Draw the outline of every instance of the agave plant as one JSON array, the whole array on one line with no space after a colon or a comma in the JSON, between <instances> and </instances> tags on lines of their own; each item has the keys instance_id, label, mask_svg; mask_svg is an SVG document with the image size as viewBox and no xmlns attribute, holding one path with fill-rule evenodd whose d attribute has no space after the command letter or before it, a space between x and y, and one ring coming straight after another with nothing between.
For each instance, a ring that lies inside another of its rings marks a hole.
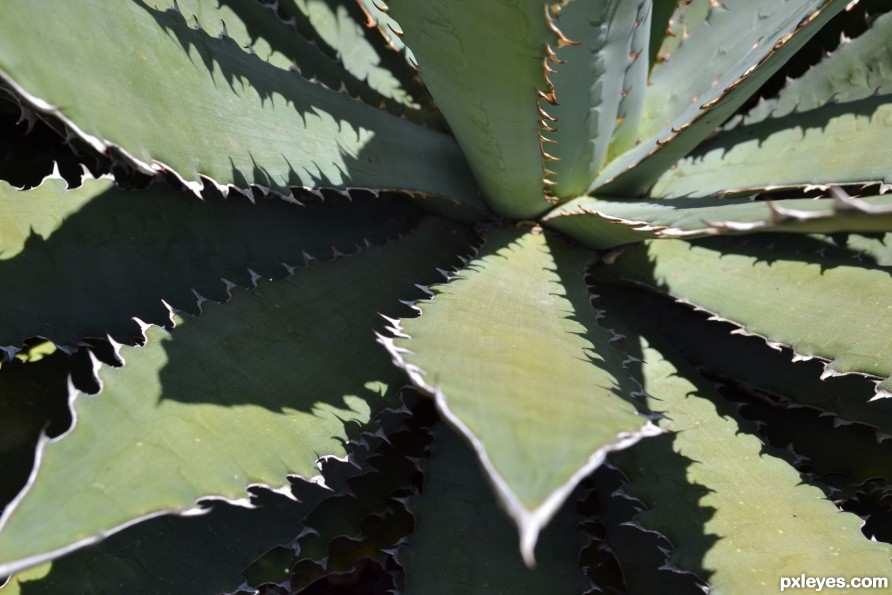
<instances>
[{"instance_id":1,"label":"agave plant","mask_svg":"<svg viewBox=\"0 0 892 595\"><path fill-rule=\"evenodd\" d=\"M889 492L892 376L892 202L882 195L892 181L892 14L887 2L834 0L293 0L35 0L5 3L0 21L0 280L1 407L0 576L10 576L3 593L256 593L501 592L762 593L832 577L837 591L890 574Z\"/></svg>"}]
</instances>

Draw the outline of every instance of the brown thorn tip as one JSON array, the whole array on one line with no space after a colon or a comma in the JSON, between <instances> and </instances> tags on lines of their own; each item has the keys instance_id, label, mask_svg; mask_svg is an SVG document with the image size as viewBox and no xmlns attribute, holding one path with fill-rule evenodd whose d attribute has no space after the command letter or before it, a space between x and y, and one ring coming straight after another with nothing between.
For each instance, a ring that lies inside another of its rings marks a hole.
<instances>
[{"instance_id":1,"label":"brown thorn tip","mask_svg":"<svg viewBox=\"0 0 892 595\"><path fill-rule=\"evenodd\" d=\"M541 104L540 106L537 102L537 109L541 117L545 120L552 122L556 122L559 120L556 118L551 116L546 112L542 109Z\"/></svg>"},{"instance_id":2,"label":"brown thorn tip","mask_svg":"<svg viewBox=\"0 0 892 595\"><path fill-rule=\"evenodd\" d=\"M538 89L536 91L537 95L542 99L546 101L550 104L555 106L558 105L557 99L553 87L546 93Z\"/></svg>"},{"instance_id":3,"label":"brown thorn tip","mask_svg":"<svg viewBox=\"0 0 892 595\"><path fill-rule=\"evenodd\" d=\"M574 41L566 37L555 24L553 19L553 15L556 16L559 14L559 7L553 7L550 11L548 4L545 7L545 15L548 26L557 37L558 41L557 45L558 49L569 46L579 45L581 42Z\"/></svg>"}]
</instances>

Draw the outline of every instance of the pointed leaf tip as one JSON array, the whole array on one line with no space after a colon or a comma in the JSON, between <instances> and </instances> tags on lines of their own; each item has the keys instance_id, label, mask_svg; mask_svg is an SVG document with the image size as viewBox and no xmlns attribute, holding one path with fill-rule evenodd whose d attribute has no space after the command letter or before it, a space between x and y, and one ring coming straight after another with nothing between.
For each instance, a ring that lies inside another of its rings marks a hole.
<instances>
[{"instance_id":1,"label":"pointed leaf tip","mask_svg":"<svg viewBox=\"0 0 892 595\"><path fill-rule=\"evenodd\" d=\"M537 536L582 478L602 463L609 451L625 448L660 431L636 410L631 398L641 389L623 367L627 355L611 345L612 334L599 327L584 280L585 267L592 255L544 232L515 229L491 230L477 257L448 283L430 287L435 297L417 304L423 316L401 321L402 335L384 341L396 363L405 369L414 383L434 396L442 416L472 444L503 506L519 527L523 559L532 566ZM530 324L516 325L519 318Z\"/></svg>"}]
</instances>

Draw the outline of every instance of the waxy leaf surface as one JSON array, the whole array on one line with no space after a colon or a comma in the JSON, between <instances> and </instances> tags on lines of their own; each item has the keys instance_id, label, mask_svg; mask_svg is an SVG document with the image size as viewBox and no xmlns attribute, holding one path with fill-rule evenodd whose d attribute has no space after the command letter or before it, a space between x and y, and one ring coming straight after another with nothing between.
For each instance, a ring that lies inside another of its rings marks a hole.
<instances>
[{"instance_id":1,"label":"waxy leaf surface","mask_svg":"<svg viewBox=\"0 0 892 595\"><path fill-rule=\"evenodd\" d=\"M449 282L433 287L433 299L419 304L422 316L395 324L396 340L382 339L418 386L435 395L442 414L472 443L499 496L520 527L522 552L529 563L537 534L585 474L601 463L608 452L630 445L653 432L653 425L638 413L632 401L638 385L627 376L624 366L625 355L611 346L611 334L598 326L597 316L590 304L584 274L590 253L544 233L517 229L491 230L479 254Z\"/></svg>"}]
</instances>

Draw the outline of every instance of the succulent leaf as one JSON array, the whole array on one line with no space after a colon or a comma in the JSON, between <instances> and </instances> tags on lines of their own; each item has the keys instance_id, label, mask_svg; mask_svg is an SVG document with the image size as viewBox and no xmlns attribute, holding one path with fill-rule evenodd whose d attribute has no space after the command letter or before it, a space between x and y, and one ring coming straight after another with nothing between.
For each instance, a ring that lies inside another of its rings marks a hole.
<instances>
[{"instance_id":1,"label":"succulent leaf","mask_svg":"<svg viewBox=\"0 0 892 595\"><path fill-rule=\"evenodd\" d=\"M799 576L804 568L823 568L831 576L881 576L887 572L892 547L869 540L860 532L861 518L843 513L816 487L803 482L801 475L783 459L767 451L761 441L749 432L750 428L677 353L661 341L658 331L646 317L628 316L637 310L623 311L623 303L604 291L599 301L618 318L608 318L607 323L618 323L616 330L630 337L641 331L640 369L651 408L667 415L658 424L671 432L610 457L630 480L624 491L648 508L636 517L638 525L665 535L674 547L668 554L669 565L698 574L709 583L711 592L728 593L776 590L781 576Z\"/></svg>"},{"instance_id":2,"label":"succulent leaf","mask_svg":"<svg viewBox=\"0 0 892 595\"><path fill-rule=\"evenodd\" d=\"M30 483L0 518L0 575L6 575L98 541L138 519L193 510L200 498L242 499L249 484L281 486L289 473L307 478L317 474L314 464L320 455L345 456L345 441L377 410L393 401L401 373L387 364L386 354L376 346L372 332L380 312L391 312L416 281L437 276L436 267L450 266L456 252L465 249L468 236L451 225L429 220L417 233L389 246L301 271L298 278L263 285L250 292L237 292L227 305L206 305L203 316L180 322L172 331L149 326L145 347L121 347L125 367L100 369L101 395L74 399L75 425L67 435L49 444L43 441ZM337 375L328 372L333 364L341 370Z\"/></svg>"},{"instance_id":3,"label":"succulent leaf","mask_svg":"<svg viewBox=\"0 0 892 595\"><path fill-rule=\"evenodd\" d=\"M887 166L892 156L892 150L887 142L892 125L892 95L882 95L842 104L832 103L821 107L723 131L704 143L694 152L660 177L652 191L653 196L703 196L749 192L754 190L844 184L892 183L892 177Z\"/></svg>"},{"instance_id":4,"label":"succulent leaf","mask_svg":"<svg viewBox=\"0 0 892 595\"><path fill-rule=\"evenodd\" d=\"M636 144L647 92L650 63L644 60L649 50L653 6L651 0L639 0L637 4L623 3L624 11L635 5L636 10L631 21L624 27L627 38L627 55L629 62L624 73L615 128L612 135L607 156L608 161L630 149ZM593 175L592 180L597 176Z\"/></svg>"},{"instance_id":5,"label":"succulent leaf","mask_svg":"<svg viewBox=\"0 0 892 595\"><path fill-rule=\"evenodd\" d=\"M395 339L382 338L398 364L405 368L416 385L436 397L440 413L472 443L500 499L519 526L523 557L531 564L537 535L583 477L599 465L609 451L626 447L653 433L653 425L638 413L630 400L638 385L626 375L623 363L626 355L610 346L611 334L599 327L582 277L590 254L540 232L503 229L490 231L480 253L448 283L432 287L432 300L417 304L423 316L394 324Z\"/></svg>"},{"instance_id":6,"label":"succulent leaf","mask_svg":"<svg viewBox=\"0 0 892 595\"><path fill-rule=\"evenodd\" d=\"M381 244L413 228L422 214L400 201L358 197L352 202L339 198L322 203L311 196L303 207L274 198L259 199L255 205L242 196L196 198L156 185L140 193L117 190L111 181L87 179L79 189L66 189L63 181L49 178L39 187L22 193L0 182L0 208L9 216L0 221L0 277L15 285L13 290L0 293L0 346L10 353L35 334L72 348L86 337L111 337L119 342L131 342L142 335L134 318L157 325L169 324L168 306L187 312L197 312L199 298L226 299L228 286L251 287L255 276L279 278L286 275L286 266L304 265L305 259L327 260L359 250L370 242Z\"/></svg>"},{"instance_id":7,"label":"succulent leaf","mask_svg":"<svg viewBox=\"0 0 892 595\"><path fill-rule=\"evenodd\" d=\"M549 121L549 104L554 102L554 90L547 80L547 69L550 56L560 45L569 41L555 28L549 12L551 3L545 0L524 0L520 3L498 0L478 4L472 12L463 3L453 2L440 3L411 0L389 0L389 16L397 22L388 26L402 32L399 36L413 52L422 78L463 150L490 206L501 214L518 218L531 218L547 210L543 181L549 161L547 144L540 139L540 120Z\"/></svg>"},{"instance_id":8,"label":"succulent leaf","mask_svg":"<svg viewBox=\"0 0 892 595\"><path fill-rule=\"evenodd\" d=\"M892 13L880 14L873 20L869 29L853 39L843 38L838 48L798 78L787 83L774 98L760 102L739 121L745 124L750 124L770 118L777 118L797 112L804 112L833 103L845 103L865 99L871 96L892 94L892 52L889 52L888 41L892 33Z\"/></svg>"},{"instance_id":9,"label":"succulent leaf","mask_svg":"<svg viewBox=\"0 0 892 595\"><path fill-rule=\"evenodd\" d=\"M2 591L4 595L50 595L60 593L77 593L81 595L96 595L119 592L123 584L130 595L149 595L161 593L227 593L245 582L240 571L273 544L289 542L300 529L302 520L311 503L266 490L260 490L250 498L253 508L220 501L213 502L200 516L165 516L151 519L115 534L96 546L79 550L61 559L17 574ZM324 491L320 486L315 496L319 498Z\"/></svg>"},{"instance_id":10,"label":"succulent leaf","mask_svg":"<svg viewBox=\"0 0 892 595\"><path fill-rule=\"evenodd\" d=\"M671 59L658 63L651 74L637 145L607 164L590 188L604 195L634 196L643 193L670 166L688 153L725 121L825 24L849 3L843 0L772 1L727 0L721 3L710 2L707 24L695 28L673 53ZM705 53L713 57L704 59Z\"/></svg>"},{"instance_id":11,"label":"succulent leaf","mask_svg":"<svg viewBox=\"0 0 892 595\"><path fill-rule=\"evenodd\" d=\"M554 24L566 37L575 42L554 49L556 59L549 64L548 81L554 87L555 105L540 105L551 119L543 117L541 134L545 142L544 151L557 159L547 162L547 193L561 200L583 194L594 179L607 157L611 138L613 150L623 150L634 142L646 86L647 65L644 59L650 24L650 2L645 0L633 1L609 0L604 2L572 1L563 6L554 19Z\"/></svg>"},{"instance_id":12,"label":"succulent leaf","mask_svg":"<svg viewBox=\"0 0 892 595\"><path fill-rule=\"evenodd\" d=\"M568 235L590 247L604 249L652 238L695 238L714 235L734 235L764 232L830 233L839 231L881 232L892 225L892 205L887 197L878 196L853 198L841 193L837 199L786 199L775 201L755 201L749 198L733 199L724 198L658 199L633 201L617 199L601 199L589 196L577 198L554 209L541 219L545 225Z\"/></svg>"},{"instance_id":13,"label":"succulent leaf","mask_svg":"<svg viewBox=\"0 0 892 595\"><path fill-rule=\"evenodd\" d=\"M409 505L417 518L417 526L398 556L406 571L406 595L418 594L491 592L512 593L580 593L585 591L586 583L576 559L584 538L576 526L579 519L570 501L564 505L542 535L540 545L543 554L538 557L535 569L526 568L517 554L516 535L510 523L501 512L489 486L481 474L473 453L457 434L440 425L436 430L426 470L424 494L410 498Z\"/></svg>"},{"instance_id":14,"label":"succulent leaf","mask_svg":"<svg viewBox=\"0 0 892 595\"><path fill-rule=\"evenodd\" d=\"M717 238L685 242L678 240L657 240L630 247L611 265L597 268L597 275L632 281L654 288L741 326L745 332L760 335L770 342L791 347L799 356L829 359L825 374L853 372L872 375L882 379L876 390L889 392L889 377L892 373L891 330L887 333L883 325L892 320L886 313L892 311L892 276L888 269L855 260L857 254L844 250L835 250L827 244L801 237L779 235L750 237L744 242L734 238ZM711 281L721 277L721 284Z\"/></svg>"},{"instance_id":15,"label":"succulent leaf","mask_svg":"<svg viewBox=\"0 0 892 595\"><path fill-rule=\"evenodd\" d=\"M777 592L781 576L886 577L892 555L892 210L888 124L892 122L892 4L887 0L156 0L39 2L7 2L0 11L0 538L0 585L5 593L209 592L248 595L509 591L675 594Z\"/></svg>"},{"instance_id":16,"label":"succulent leaf","mask_svg":"<svg viewBox=\"0 0 892 595\"><path fill-rule=\"evenodd\" d=\"M649 80L650 88L639 132L642 139L657 134L678 123L680 117L689 120L699 107L725 95L730 88L748 75L747 71L764 60L775 48L778 43L788 43L785 37L798 30L802 21L813 18L812 12L825 8L826 0L789 1L765 0L725 0L721 2L710 2L704 22L686 34L671 58L655 63Z\"/></svg>"},{"instance_id":17,"label":"succulent leaf","mask_svg":"<svg viewBox=\"0 0 892 595\"><path fill-rule=\"evenodd\" d=\"M816 487L803 483L799 474L783 460L765 453L760 440L740 430L739 423L729 411L717 411L703 385L694 385L656 350L645 348L643 371L652 406L668 415L661 426L676 433L641 445L617 458L616 463L633 482L625 490L650 508L636 519L640 524L665 534L674 546L668 560L681 568L701 573L715 592L737 592L756 588L775 589L781 576L798 576L802 568L821 568L830 575L844 577L882 575L888 571L888 561L892 551L888 545L870 541L860 532L861 518L841 513Z\"/></svg>"},{"instance_id":18,"label":"succulent leaf","mask_svg":"<svg viewBox=\"0 0 892 595\"><path fill-rule=\"evenodd\" d=\"M36 110L62 122L102 153L112 149L149 174L170 170L196 191L203 187L203 179L243 189L255 184L288 195L291 187L401 189L445 196L458 201L476 203L478 192L457 145L448 137L354 100L348 95L315 84L252 55L228 37L219 38L201 29L193 28L180 11L154 9L141 2L102 4L103 19L92 18L95 2L80 0L55 6L51 19L44 8L31 2L8 7L0 28L0 79ZM57 70L42 67L47 63L68 63L71 67ZM140 72L139 83L122 85L120 81L132 81L132 72ZM74 25L81 34L69 34ZM129 40L142 40L135 48Z\"/></svg>"}]
</instances>

